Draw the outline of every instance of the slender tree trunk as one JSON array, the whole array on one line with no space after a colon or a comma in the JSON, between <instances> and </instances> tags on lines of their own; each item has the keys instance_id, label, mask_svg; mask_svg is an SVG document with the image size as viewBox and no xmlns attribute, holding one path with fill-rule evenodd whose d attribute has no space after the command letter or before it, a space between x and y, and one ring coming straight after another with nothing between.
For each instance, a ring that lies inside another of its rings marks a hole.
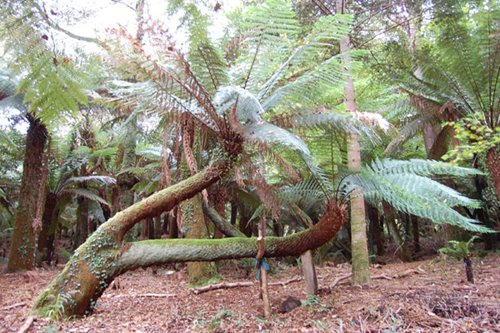
<instances>
[{"instance_id":1,"label":"slender tree trunk","mask_svg":"<svg viewBox=\"0 0 500 333\"><path fill-rule=\"evenodd\" d=\"M357 189L350 195L351 208L350 212L351 228L351 244L353 280L353 284L366 284L370 282L369 267L369 261L366 228L366 221L365 206L362 191ZM344 93L347 112L355 112L356 110L354 85L352 77L350 74L350 64L351 60L348 54L350 50L350 40L349 36L345 36L340 41L340 50L343 55L342 60L346 73L346 81ZM359 172L361 165L361 158L359 141L356 134L352 133L348 135L347 144L348 167L351 172ZM336 6L337 14L344 14L344 0L336 0Z\"/></svg>"},{"instance_id":2,"label":"slender tree trunk","mask_svg":"<svg viewBox=\"0 0 500 333\"><path fill-rule=\"evenodd\" d=\"M472 263L470 258L468 257L466 257L462 260L464 260L464 264L466 273L467 281L471 283L474 283L473 272Z\"/></svg>"},{"instance_id":3,"label":"slender tree trunk","mask_svg":"<svg viewBox=\"0 0 500 333\"><path fill-rule=\"evenodd\" d=\"M52 221L54 217L56 208L57 200L57 195L53 193L47 193L42 221L42 227L38 236L37 253L38 251L37 260L37 265L41 265L42 262L50 263L49 248L49 229L51 229Z\"/></svg>"},{"instance_id":4,"label":"slender tree trunk","mask_svg":"<svg viewBox=\"0 0 500 333\"><path fill-rule=\"evenodd\" d=\"M87 198L78 198L77 221L75 237L75 249L85 242L88 236L88 231L89 209L89 202Z\"/></svg>"},{"instance_id":5,"label":"slender tree trunk","mask_svg":"<svg viewBox=\"0 0 500 333\"><path fill-rule=\"evenodd\" d=\"M318 283L315 269L314 262L311 250L304 252L301 256L301 261L302 271L304 278L306 289L307 295L317 295L318 291Z\"/></svg>"},{"instance_id":6,"label":"slender tree trunk","mask_svg":"<svg viewBox=\"0 0 500 333\"><path fill-rule=\"evenodd\" d=\"M404 240L400 233L395 221L396 217L393 208L388 204L384 202L384 208L385 218L384 220L387 226L387 228L397 248L398 257L403 261L406 262L410 261L410 256L408 250L407 245Z\"/></svg>"},{"instance_id":7,"label":"slender tree trunk","mask_svg":"<svg viewBox=\"0 0 500 333\"><path fill-rule=\"evenodd\" d=\"M232 201L231 202L231 209L230 218L230 222L232 225L236 225L237 218L238 212L238 208L237 204L234 200Z\"/></svg>"},{"instance_id":8,"label":"slender tree trunk","mask_svg":"<svg viewBox=\"0 0 500 333\"><path fill-rule=\"evenodd\" d=\"M500 148L496 147L490 149L487 154L487 158L486 162L495 188L495 192L498 200L500 200L500 152L499 154Z\"/></svg>"},{"instance_id":9,"label":"slender tree trunk","mask_svg":"<svg viewBox=\"0 0 500 333\"><path fill-rule=\"evenodd\" d=\"M244 211L244 209L239 209L240 213L239 226L239 230L248 237L251 237L252 235L252 226L250 222L249 224L249 216L246 215Z\"/></svg>"},{"instance_id":10,"label":"slender tree trunk","mask_svg":"<svg viewBox=\"0 0 500 333\"><path fill-rule=\"evenodd\" d=\"M20 190L19 203L16 212L16 217L7 267L7 272L12 272L22 270L29 270L33 268L35 260L35 237L32 225L35 217L38 197L40 190L42 174L43 155L44 149L47 139L47 131L44 125L40 123L40 119L36 119L28 113L27 117L29 124L26 140L23 167L23 173Z\"/></svg>"},{"instance_id":11,"label":"slender tree trunk","mask_svg":"<svg viewBox=\"0 0 500 333\"><path fill-rule=\"evenodd\" d=\"M442 129L440 124L429 124L429 123L424 126L423 133L424 145L426 153L426 156L430 156L431 152L431 148L432 149L437 138ZM416 72L419 75L420 79L422 75L420 70L419 68Z\"/></svg>"},{"instance_id":12,"label":"slender tree trunk","mask_svg":"<svg viewBox=\"0 0 500 333\"><path fill-rule=\"evenodd\" d=\"M370 205L366 205L367 211L369 217L370 223L370 235L373 239L372 243L375 248L373 252L380 256L384 254L383 237L383 229L381 228L379 215L377 209Z\"/></svg>"},{"instance_id":13,"label":"slender tree trunk","mask_svg":"<svg viewBox=\"0 0 500 333\"><path fill-rule=\"evenodd\" d=\"M154 239L160 239L162 234L162 214L160 214L154 218L153 228L154 230L154 236L153 234ZM166 219L166 216L165 217Z\"/></svg>"},{"instance_id":14,"label":"slender tree trunk","mask_svg":"<svg viewBox=\"0 0 500 333\"><path fill-rule=\"evenodd\" d=\"M155 239L154 218L152 217L150 217L146 219L146 220L148 224L148 229L147 238L150 239Z\"/></svg>"},{"instance_id":15,"label":"slender tree trunk","mask_svg":"<svg viewBox=\"0 0 500 333\"><path fill-rule=\"evenodd\" d=\"M420 252L421 248L420 249L419 232L418 218L415 216L412 215L410 216L411 220L412 232L414 248L414 253L416 253Z\"/></svg>"},{"instance_id":16,"label":"slender tree trunk","mask_svg":"<svg viewBox=\"0 0 500 333\"><path fill-rule=\"evenodd\" d=\"M173 212L170 216L169 232L169 236L168 238L172 239L180 237L179 236L179 230L177 220L178 222L179 208L177 207L171 212Z\"/></svg>"}]
</instances>

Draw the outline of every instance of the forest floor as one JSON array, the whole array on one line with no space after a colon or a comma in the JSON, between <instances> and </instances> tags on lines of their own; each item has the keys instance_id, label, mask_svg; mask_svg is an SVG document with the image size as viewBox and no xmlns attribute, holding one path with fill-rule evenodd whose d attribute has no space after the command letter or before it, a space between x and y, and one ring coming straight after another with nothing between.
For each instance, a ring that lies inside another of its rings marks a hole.
<instances>
[{"instance_id":1,"label":"forest floor","mask_svg":"<svg viewBox=\"0 0 500 333\"><path fill-rule=\"evenodd\" d=\"M270 277L270 283L284 282L270 287L273 316L267 320L263 318L262 302L259 298L257 284L247 287L214 290L196 295L187 285L185 268L178 271L165 268L140 270L125 274L118 279L119 288L108 288L91 316L69 321L53 321L35 318L27 332L290 332L500 332L500 254L490 254L484 258L474 258L475 285L466 283L462 263L451 259L434 259L421 261L372 266L371 273L376 277L369 286L351 285L348 276L351 268L348 264L334 265L327 262L317 269L320 291L318 297L307 297L299 268L295 266L287 266L275 260L270 261L275 271ZM33 299L40 291L58 272L60 268L52 270L41 270L17 274L0 274L0 332L17 332L26 321ZM224 282L255 281L255 270L241 266L234 262L225 262L220 272ZM289 295L302 300L303 305L287 313L279 313L280 305Z\"/></svg>"}]
</instances>

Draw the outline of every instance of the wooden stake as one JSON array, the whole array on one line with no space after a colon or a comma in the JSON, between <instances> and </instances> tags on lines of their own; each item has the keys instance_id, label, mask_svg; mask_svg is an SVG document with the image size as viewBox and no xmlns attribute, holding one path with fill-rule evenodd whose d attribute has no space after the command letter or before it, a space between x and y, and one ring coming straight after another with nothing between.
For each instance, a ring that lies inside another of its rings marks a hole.
<instances>
[{"instance_id":1,"label":"wooden stake","mask_svg":"<svg viewBox=\"0 0 500 333\"><path fill-rule=\"evenodd\" d=\"M316 295L318 292L318 283L313 260L312 251L308 250L301 255L301 263L303 276L305 281L306 291L308 295Z\"/></svg>"},{"instance_id":2,"label":"wooden stake","mask_svg":"<svg viewBox=\"0 0 500 333\"><path fill-rule=\"evenodd\" d=\"M261 264L259 268L260 270L260 291L264 305L264 315L266 319L270 318L271 314L271 308L269 300L268 287L268 278L266 269ZM260 221L258 231L259 234L257 239L259 247L256 260L259 262L263 259L265 252L265 239L264 241L266 223L264 217Z\"/></svg>"}]
</instances>

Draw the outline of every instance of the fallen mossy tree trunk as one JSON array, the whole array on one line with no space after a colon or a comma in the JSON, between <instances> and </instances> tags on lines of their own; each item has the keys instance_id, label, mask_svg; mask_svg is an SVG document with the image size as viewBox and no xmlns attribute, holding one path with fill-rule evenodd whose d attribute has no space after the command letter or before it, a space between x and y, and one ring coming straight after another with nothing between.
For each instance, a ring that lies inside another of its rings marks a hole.
<instances>
[{"instance_id":1,"label":"fallen mossy tree trunk","mask_svg":"<svg viewBox=\"0 0 500 333\"><path fill-rule=\"evenodd\" d=\"M225 171L225 165L214 165L179 183L155 194L117 214L102 226L78 249L62 271L38 297L32 309L37 315L65 318L90 314L98 299L114 278L132 269L173 262L204 261L253 257L257 254L258 246L255 238L231 238L211 240L193 239L176 239L152 240L129 243L122 243L125 234L133 225L146 217L153 216L161 210L169 210L181 201L189 198L219 179ZM334 202L330 202L321 220L313 227L305 231L281 238L273 237L266 237L266 257L275 257L299 255L307 250L316 248L331 240L336 234L345 220L345 208Z\"/></svg>"}]
</instances>

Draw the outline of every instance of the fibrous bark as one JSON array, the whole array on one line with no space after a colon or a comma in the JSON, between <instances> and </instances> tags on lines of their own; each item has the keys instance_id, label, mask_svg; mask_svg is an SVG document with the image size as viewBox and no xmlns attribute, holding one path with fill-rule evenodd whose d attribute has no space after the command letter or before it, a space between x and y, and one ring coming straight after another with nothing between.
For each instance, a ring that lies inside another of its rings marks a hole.
<instances>
[{"instance_id":1,"label":"fibrous bark","mask_svg":"<svg viewBox=\"0 0 500 333\"><path fill-rule=\"evenodd\" d=\"M50 264L51 257L53 250L53 233L51 233L52 222L55 217L56 206L57 202L57 195L53 193L48 193L46 197L45 205L42 220L42 227L38 236L38 251L37 264L39 265L43 262Z\"/></svg>"},{"instance_id":2,"label":"fibrous bark","mask_svg":"<svg viewBox=\"0 0 500 333\"><path fill-rule=\"evenodd\" d=\"M489 150L487 154L487 158L486 162L495 188L495 192L498 200L500 200L500 152L499 154L500 148L493 148Z\"/></svg>"},{"instance_id":3,"label":"fibrous bark","mask_svg":"<svg viewBox=\"0 0 500 333\"><path fill-rule=\"evenodd\" d=\"M23 166L23 174L21 183L19 204L16 211L16 218L7 268L8 272L33 269L35 260L35 236L32 224L35 218L38 197L40 190L42 175L43 152L47 138L47 131L45 126L38 120L28 113L27 118L29 122L29 126L27 134Z\"/></svg>"}]
</instances>

